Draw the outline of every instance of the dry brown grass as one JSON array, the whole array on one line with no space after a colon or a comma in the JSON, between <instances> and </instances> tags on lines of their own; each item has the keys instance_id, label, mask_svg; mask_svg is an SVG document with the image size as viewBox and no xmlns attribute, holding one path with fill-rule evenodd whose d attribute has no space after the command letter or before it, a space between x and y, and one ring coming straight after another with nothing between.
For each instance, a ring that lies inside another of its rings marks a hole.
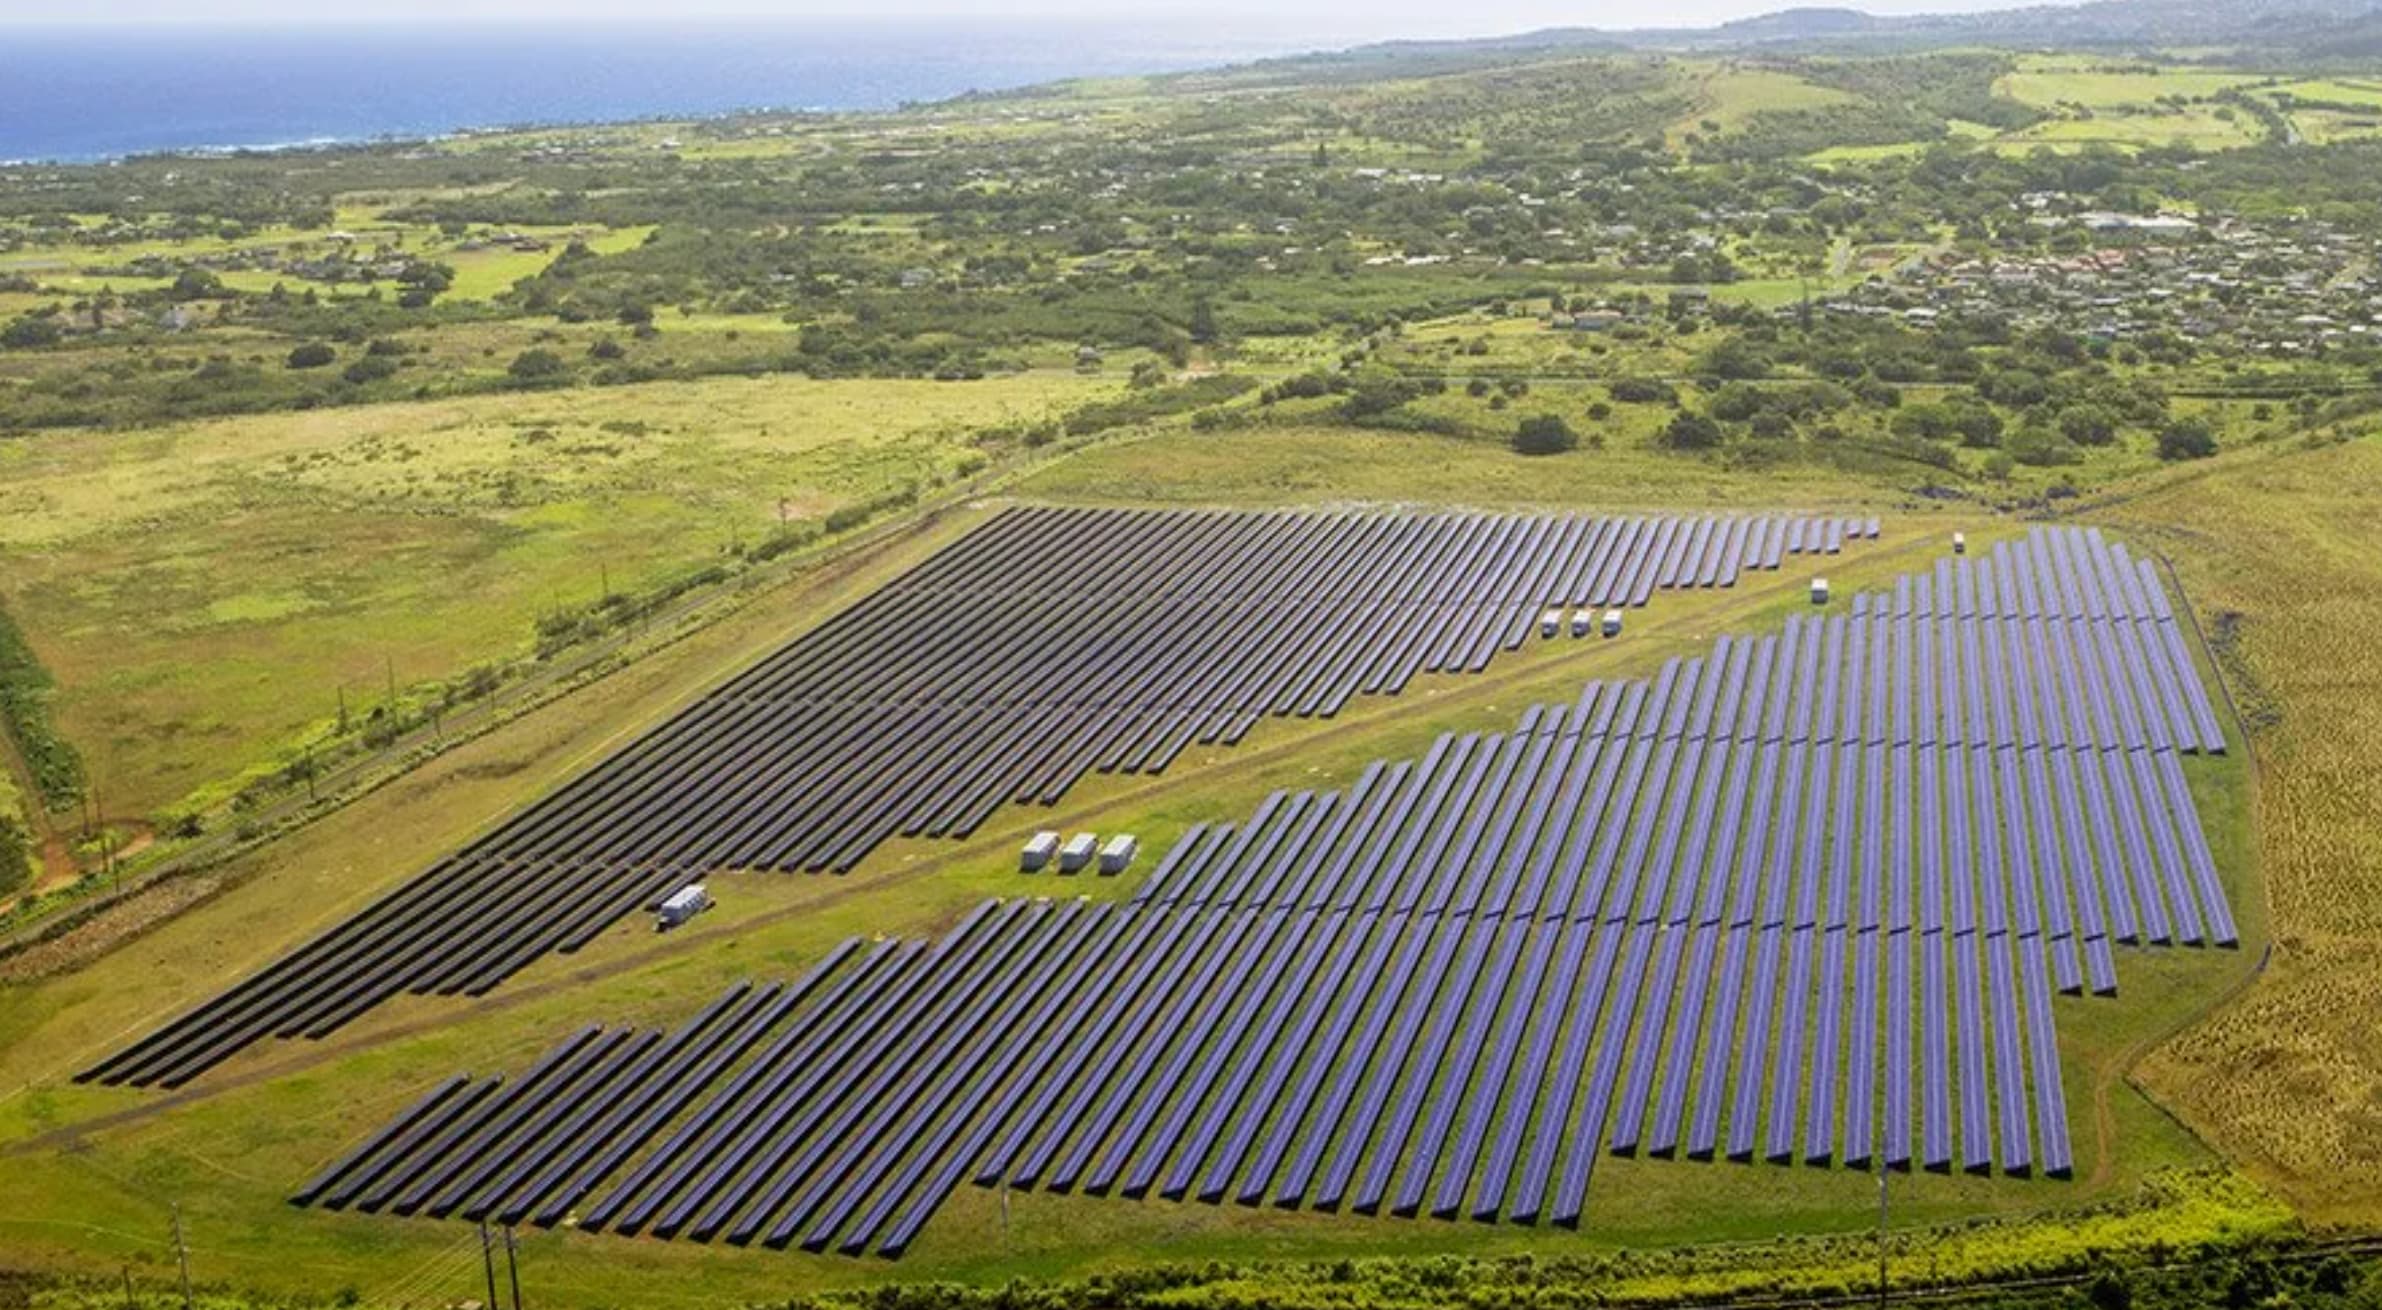
<instances>
[{"instance_id":1,"label":"dry brown grass","mask_svg":"<svg viewBox=\"0 0 2382 1310\"><path fill-rule=\"evenodd\" d=\"M2258 772L2255 826L2271 909L2274 953L2270 968L2240 999L2152 1054L2137 1076L2210 1141L2289 1195L2317 1222L2382 1223L2382 960L2382 619L2382 443L2370 439L2327 447L2248 453L2202 476L2180 480L2102 516L2170 554L2249 726Z\"/></svg>"}]
</instances>

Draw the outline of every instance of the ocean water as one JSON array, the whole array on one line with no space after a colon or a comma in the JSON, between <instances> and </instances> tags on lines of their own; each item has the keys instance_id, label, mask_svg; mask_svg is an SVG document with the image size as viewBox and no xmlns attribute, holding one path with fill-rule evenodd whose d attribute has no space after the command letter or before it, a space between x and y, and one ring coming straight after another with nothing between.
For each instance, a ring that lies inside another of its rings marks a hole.
<instances>
[{"instance_id":1,"label":"ocean water","mask_svg":"<svg viewBox=\"0 0 2382 1310\"><path fill-rule=\"evenodd\" d=\"M255 26L0 27L0 160L86 161L154 151L430 135L467 127L706 115L751 108L872 109L1071 77L1171 71L1333 45L1326 34L1247 30L1246 25L1106 21L943 19L873 22L860 20L718 21L685 24L567 23L278 28Z\"/></svg>"}]
</instances>

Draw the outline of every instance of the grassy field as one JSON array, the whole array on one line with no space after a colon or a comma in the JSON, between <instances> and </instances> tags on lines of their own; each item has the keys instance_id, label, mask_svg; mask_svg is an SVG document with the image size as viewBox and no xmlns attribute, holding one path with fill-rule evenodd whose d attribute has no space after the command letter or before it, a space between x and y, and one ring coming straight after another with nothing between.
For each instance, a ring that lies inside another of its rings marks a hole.
<instances>
[{"instance_id":1,"label":"grassy field","mask_svg":"<svg viewBox=\"0 0 2382 1310\"><path fill-rule=\"evenodd\" d=\"M2181 68L2145 71L2134 65L2108 66L2071 56L2035 56L2022 58L2018 68L1998 81L1995 90L2020 102L2041 107L2077 105L2092 109L2136 107L2174 98L2200 101L2226 90L2253 85L2263 80L2256 74Z\"/></svg>"},{"instance_id":2,"label":"grassy field","mask_svg":"<svg viewBox=\"0 0 2382 1310\"><path fill-rule=\"evenodd\" d=\"M2289 82L2260 91L2261 96L2277 106L2305 142L2316 145L2382 135L2382 84L2368 79L2339 78Z\"/></svg>"},{"instance_id":3,"label":"grassy field","mask_svg":"<svg viewBox=\"0 0 2382 1310\"><path fill-rule=\"evenodd\" d=\"M1689 135L1718 136L1739 129L1759 114L1824 109L1856 102L1857 98L1843 91L1817 84L1783 71L1725 64L1715 67L1697 67L1688 76L1694 110L1666 129L1666 141L1676 149Z\"/></svg>"},{"instance_id":4,"label":"grassy field","mask_svg":"<svg viewBox=\"0 0 2382 1310\"><path fill-rule=\"evenodd\" d=\"M735 977L782 976L850 932L932 932L984 896L1021 890L1009 862L1016 836L1050 819L1022 811L964 846L894 844L847 878L720 879L722 910L663 949L636 923L621 926L575 957L548 959L477 1004L409 1000L377 1011L327 1043L255 1050L202 1081L192 1099L154 1111L155 1094L60 1086L60 1075L195 992L255 966L547 786L624 734L974 519L958 512L878 561L751 611L467 747L247 861L217 897L82 971L0 993L1 1145L128 1110L140 1117L8 1160L12 1183L37 1204L0 1224L11 1251L48 1268L166 1270L165 1203L182 1200L202 1274L282 1290L354 1288L371 1300L419 1279L465 1296L475 1275L459 1225L294 1212L278 1200L286 1188L432 1080L459 1069L515 1067L578 1022L675 1018ZM628 1281L692 1303L763 1299L782 1289L905 1279L1074 1275L1160 1258L1246 1261L1441 1252L1542 1253L1721 1242L1774 1248L1779 1233L1852 1234L1875 1222L1875 1180L1854 1172L1611 1159L1601 1164L1582 1233L1050 1196L959 1192L900 1265L559 1233L528 1236L523 1269L544 1305L609 1305ZM2056 1001L2079 1164L2074 1183L1917 1176L1895 1182L1897 1226L1913 1231L1990 1216L2030 1223L2009 1233L1923 1242L1934 1261L1971 1243L2043 1247L2078 1240L2069 1216L2088 1203L2136 1207L2139 1240L2188 1242L2288 1222L2255 1187L2176 1185L2174 1169L2208 1170L2216 1158L2125 1077L2134 1057L2240 979L2262 937L2244 774L2216 761L2192 767L2252 951L2128 952L2122 1000ZM1261 432L1123 443L1066 458L1031 480L1038 497L1265 504L1392 500L1477 505L1803 505L1871 509L1888 514L1889 540L1828 562L1839 587L1867 586L1932 557L1953 526L1982 542L2009 530L1974 513L1885 504L1862 483L1527 461L1476 444L1347 432ZM1726 631L1763 631L1799 607L1806 565L1733 591L1660 597L1623 643L1540 643L1479 679L1440 678L1320 724L1268 722L1242 748L1195 754L1160 780L1093 780L1064 802L1063 826L1137 830L1154 849L1195 819L1243 814L1272 787L1343 782L1372 757L1411 754L1439 730L1505 727L1529 700L1572 693L1584 677L1637 675ZM1104 896L1129 892L1131 877L1079 886ZM1710 1285L1744 1287L1764 1275L1743 1269Z\"/></svg>"},{"instance_id":5,"label":"grassy field","mask_svg":"<svg viewBox=\"0 0 2382 1310\"><path fill-rule=\"evenodd\" d=\"M1122 385L1054 370L964 383L739 378L350 408L184 425L132 434L61 434L0 449L0 588L61 685L55 708L113 813L143 814L272 757L276 745L335 714L341 693L359 714L398 684L443 679L526 648L537 614L653 583L760 540L785 518L815 520L839 507L948 476L978 456L971 434L985 425L1046 417Z\"/></svg>"},{"instance_id":6,"label":"grassy field","mask_svg":"<svg viewBox=\"0 0 2382 1310\"><path fill-rule=\"evenodd\" d=\"M1788 467L1758 480L1713 464L1620 447L1525 459L1490 441L1317 425L1210 433L1170 433L1075 454L1032 476L1021 490L1039 497L1100 503L1122 501L1198 504L1412 503L1418 500L1467 505L1728 507L1890 503L1898 499L1871 481L1809 466Z\"/></svg>"},{"instance_id":7,"label":"grassy field","mask_svg":"<svg viewBox=\"0 0 2382 1310\"><path fill-rule=\"evenodd\" d=\"M237 238L203 237L86 244L63 241L0 254L0 275L22 273L36 278L44 292L22 294L29 307L67 296L147 290L169 285L172 277L146 277L88 271L151 259L175 262L204 260L268 249L302 257L322 256L350 248L362 251L386 249L394 256L447 264L455 274L447 299L485 302L547 266L564 243L577 239L599 254L632 249L650 236L652 228L594 229L531 226L506 231L546 243L547 250L526 250L488 242L486 231L449 237L434 227L385 219L376 207L342 209L340 230L353 241L333 241L328 231L275 227ZM363 278L331 286L310 282L285 271L231 268L219 274L227 287L261 294L280 284L294 295L313 285L323 295L358 296L378 288L386 296L398 290L394 280Z\"/></svg>"},{"instance_id":8,"label":"grassy field","mask_svg":"<svg viewBox=\"0 0 2382 1310\"><path fill-rule=\"evenodd\" d=\"M2273 964L2241 1000L2158 1051L2143 1068L2142 1081L2215 1144L2320 1219L2362 1225L2382 1224L2382 1086L2382 1040L2370 1018L2382 1007L2382 796L2372 762L2382 753L2382 660L2372 636L2382 628L2382 564L2372 551L2371 508L2382 489L2382 444L2370 438L2343 445L2248 452L2098 514L2168 552L2221 654L2230 689L2250 722L2259 776L2254 823L2267 873L2275 946Z\"/></svg>"},{"instance_id":9,"label":"grassy field","mask_svg":"<svg viewBox=\"0 0 2382 1310\"><path fill-rule=\"evenodd\" d=\"M2195 105L2179 109L2097 110L2088 117L2058 117L1997 138L1999 148L2029 148L2043 144L2057 149L2093 145L2131 147L2184 145L2199 150L2215 150L2255 144L2263 136L2253 120L2230 109Z\"/></svg>"},{"instance_id":10,"label":"grassy field","mask_svg":"<svg viewBox=\"0 0 2382 1310\"><path fill-rule=\"evenodd\" d=\"M2141 112L2095 112L2089 117L2050 120L1996 138L1997 148L2030 148L2034 145L2049 145L2053 148L2075 148L2079 145L2187 145L2195 150L2231 150L2236 145L2255 145L2262 139L2255 121L2218 107L2196 105L2179 110L2145 110Z\"/></svg>"}]
</instances>

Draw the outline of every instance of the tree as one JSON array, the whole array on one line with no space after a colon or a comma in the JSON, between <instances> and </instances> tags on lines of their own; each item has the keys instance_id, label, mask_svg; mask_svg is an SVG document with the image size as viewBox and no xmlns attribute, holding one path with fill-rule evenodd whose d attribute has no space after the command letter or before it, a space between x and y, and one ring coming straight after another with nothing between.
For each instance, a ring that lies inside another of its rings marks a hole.
<instances>
[{"instance_id":1,"label":"tree","mask_svg":"<svg viewBox=\"0 0 2382 1310\"><path fill-rule=\"evenodd\" d=\"M529 349L518 354L508 367L508 374L516 383L535 384L548 382L561 378L568 371L564 361L552 351L541 349Z\"/></svg>"},{"instance_id":2,"label":"tree","mask_svg":"<svg viewBox=\"0 0 2382 1310\"><path fill-rule=\"evenodd\" d=\"M287 358L287 367L293 370L303 370L323 367L335 362L337 352L329 344L320 342L306 342L292 349Z\"/></svg>"},{"instance_id":3,"label":"tree","mask_svg":"<svg viewBox=\"0 0 2382 1310\"><path fill-rule=\"evenodd\" d=\"M1768 375L1772 361L1742 339L1732 336L1722 340L1706 351L1692 366L1692 371L1700 375L1730 380L1758 379Z\"/></svg>"},{"instance_id":4,"label":"tree","mask_svg":"<svg viewBox=\"0 0 2382 1310\"><path fill-rule=\"evenodd\" d=\"M185 267L176 278L168 293L170 300L184 302L221 296L225 292L220 277L210 270L196 267Z\"/></svg>"},{"instance_id":5,"label":"tree","mask_svg":"<svg viewBox=\"0 0 2382 1310\"><path fill-rule=\"evenodd\" d=\"M2116 438L2118 417L2107 408L2096 404L2081 404L2062 411L2058 423L2062 435L2078 445L2101 446L2109 444Z\"/></svg>"},{"instance_id":6,"label":"tree","mask_svg":"<svg viewBox=\"0 0 2382 1310\"><path fill-rule=\"evenodd\" d=\"M1578 443L1576 434L1564 419L1556 415L1534 415L1520 420L1512 441L1515 453L1532 456L1562 453L1575 449Z\"/></svg>"},{"instance_id":7,"label":"tree","mask_svg":"<svg viewBox=\"0 0 2382 1310\"><path fill-rule=\"evenodd\" d=\"M2206 458L2217 453L2218 445L2213 428L2205 419L2187 418L2170 424L2161 431L2157 440L2157 453L2161 459L2171 461Z\"/></svg>"},{"instance_id":8,"label":"tree","mask_svg":"<svg viewBox=\"0 0 2382 1310\"><path fill-rule=\"evenodd\" d=\"M1706 408L1712 418L1726 422L1741 422L1749 420L1765 408L1765 397L1760 389L1744 382L1732 382L1724 385L1709 398Z\"/></svg>"},{"instance_id":9,"label":"tree","mask_svg":"<svg viewBox=\"0 0 2382 1310\"><path fill-rule=\"evenodd\" d=\"M1386 367L1369 365L1355 372L1349 396L1342 406L1344 417L1359 420L1388 412L1420 396L1423 389L1418 383Z\"/></svg>"},{"instance_id":10,"label":"tree","mask_svg":"<svg viewBox=\"0 0 2382 1310\"><path fill-rule=\"evenodd\" d=\"M1691 413L1683 412L1673 417L1662 432L1662 444L1676 450L1700 451L1717 447L1723 439L1723 433L1718 423L1707 417Z\"/></svg>"}]
</instances>

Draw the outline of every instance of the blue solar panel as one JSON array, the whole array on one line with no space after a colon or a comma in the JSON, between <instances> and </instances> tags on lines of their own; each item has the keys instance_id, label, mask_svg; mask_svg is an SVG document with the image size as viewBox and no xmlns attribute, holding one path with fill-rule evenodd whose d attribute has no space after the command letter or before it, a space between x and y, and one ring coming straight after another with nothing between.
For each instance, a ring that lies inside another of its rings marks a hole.
<instances>
[{"instance_id":1,"label":"blue solar panel","mask_svg":"<svg viewBox=\"0 0 2382 1310\"><path fill-rule=\"evenodd\" d=\"M2116 987L2114 937L2232 943L2235 930L2177 751L2199 745L2195 670L2173 664L2145 572L2094 534L2041 532L1755 637L1520 713L1511 731L1439 737L1422 761L1372 764L1345 790L1275 792L1241 825L1211 820L1184 833L1127 905L987 908L934 947L883 946L834 989L799 1040L770 1047L593 1213L624 1229L899 1253L957 1180L1193 1198L1577 1224L1597 1157L1609 1150L2053 1172L2071 1167L2051 993ZM1319 585L1367 574L1437 615L1377 661L1333 654L1349 678L1465 663L1529 625L1558 586L1698 585L1863 525L1788 519L1658 520L1637 533L1546 516L1407 524L1350 514L1310 564ZM382 1134L434 1152L355 1199L446 1214L526 1205L593 1155L574 1140L613 1114L604 1089L658 1066L660 1034L600 1036L527 1094L468 1085ZM1339 675L1231 670L1149 723L1151 734L1219 739ZM1214 550L1261 553L1289 527L1218 534ZM1043 720L1061 733L1092 723L1072 706ZM1386 548L1413 565L1384 570L1363 560Z\"/></svg>"}]
</instances>

